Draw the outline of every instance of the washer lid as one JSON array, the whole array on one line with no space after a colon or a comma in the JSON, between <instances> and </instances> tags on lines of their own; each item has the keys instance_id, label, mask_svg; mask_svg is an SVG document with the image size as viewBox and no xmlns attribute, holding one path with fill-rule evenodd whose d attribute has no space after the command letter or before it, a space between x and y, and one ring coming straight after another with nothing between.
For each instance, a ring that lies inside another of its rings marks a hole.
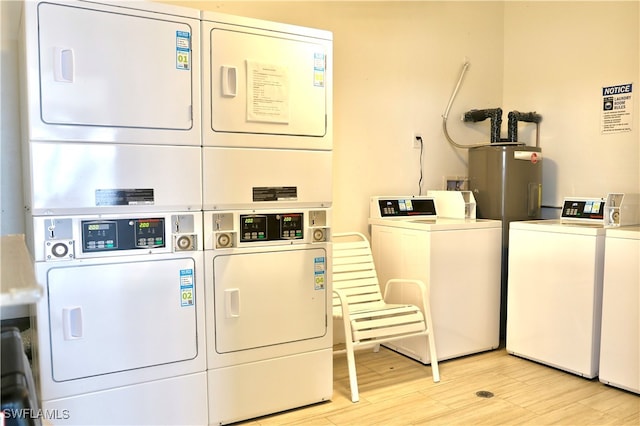
<instances>
[{"instance_id":1,"label":"washer lid","mask_svg":"<svg viewBox=\"0 0 640 426\"><path fill-rule=\"evenodd\" d=\"M640 240L640 224L635 226L628 226L616 228L607 228L606 233L607 238L612 238L629 239Z\"/></svg>"},{"instance_id":2,"label":"washer lid","mask_svg":"<svg viewBox=\"0 0 640 426\"><path fill-rule=\"evenodd\" d=\"M550 220L524 221L514 221L510 223L510 230L529 230L541 232L549 232L569 234L595 235L605 235L606 228L602 224L592 223L562 223L561 220L555 219Z\"/></svg>"},{"instance_id":3,"label":"washer lid","mask_svg":"<svg viewBox=\"0 0 640 426\"><path fill-rule=\"evenodd\" d=\"M369 225L428 231L440 231L463 230L487 228L502 228L502 222L498 220L480 219L466 219L423 217L425 218L406 218L401 220L392 218L369 218Z\"/></svg>"}]
</instances>

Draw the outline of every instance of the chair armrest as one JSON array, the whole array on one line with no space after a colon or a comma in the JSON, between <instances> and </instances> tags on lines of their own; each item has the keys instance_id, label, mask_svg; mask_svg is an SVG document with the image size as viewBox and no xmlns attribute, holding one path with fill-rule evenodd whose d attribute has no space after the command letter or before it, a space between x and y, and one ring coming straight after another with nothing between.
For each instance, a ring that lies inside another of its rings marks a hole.
<instances>
[{"instance_id":1,"label":"chair armrest","mask_svg":"<svg viewBox=\"0 0 640 426\"><path fill-rule=\"evenodd\" d=\"M390 302L388 298L390 294L391 289L398 286L411 286L416 287L419 292L421 299L423 312L424 311L430 308L430 288L424 281L415 279L389 279L385 286L384 299L386 303L400 303L398 302Z\"/></svg>"},{"instance_id":2,"label":"chair armrest","mask_svg":"<svg viewBox=\"0 0 640 426\"><path fill-rule=\"evenodd\" d=\"M343 318L344 316L349 317L349 309L347 301L347 297L345 293L342 291L337 289L333 289L333 294L337 296L340 301L341 310ZM332 306L335 308L335 305Z\"/></svg>"}]
</instances>

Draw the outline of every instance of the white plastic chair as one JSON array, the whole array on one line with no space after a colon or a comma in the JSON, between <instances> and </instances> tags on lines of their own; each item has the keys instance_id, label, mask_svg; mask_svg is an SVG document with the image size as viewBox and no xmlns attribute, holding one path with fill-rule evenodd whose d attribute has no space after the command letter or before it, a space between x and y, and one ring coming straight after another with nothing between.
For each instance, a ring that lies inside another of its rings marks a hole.
<instances>
[{"instance_id":1,"label":"white plastic chair","mask_svg":"<svg viewBox=\"0 0 640 426\"><path fill-rule=\"evenodd\" d=\"M346 353L349 373L352 402L358 402L359 398L354 351L358 349L371 348L377 352L381 343L388 342L414 336L424 336L430 352L433 382L440 381L430 310L429 287L421 280L391 279L386 284L384 297L382 296L370 246L366 237L360 233L341 233L332 235L333 245L333 271L332 275L333 293L333 318L343 322L346 348L333 353ZM398 285L414 285L420 288L423 299L424 312L417 306L406 304L393 304L385 302L392 287Z\"/></svg>"}]
</instances>

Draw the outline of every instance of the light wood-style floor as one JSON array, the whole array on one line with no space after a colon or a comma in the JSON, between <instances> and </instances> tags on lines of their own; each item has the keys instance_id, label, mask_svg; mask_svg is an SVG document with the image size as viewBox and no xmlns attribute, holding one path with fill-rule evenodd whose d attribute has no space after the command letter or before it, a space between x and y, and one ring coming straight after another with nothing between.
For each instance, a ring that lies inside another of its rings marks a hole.
<instances>
[{"instance_id":1,"label":"light wood-style floor","mask_svg":"<svg viewBox=\"0 0 640 426\"><path fill-rule=\"evenodd\" d=\"M252 420L244 423L250 425L290 425L295 424L328 425L591 425L640 425L640 396L602 384L597 379L589 380L546 366L510 355L503 349L477 354L440 363L441 382L432 383L431 368L382 347L380 352L358 351L356 357L360 390L360 402L353 404L350 399L349 383L345 355L337 355L334 359L334 393L331 401ZM475 394L480 391L490 391L494 396L486 399Z\"/></svg>"}]
</instances>

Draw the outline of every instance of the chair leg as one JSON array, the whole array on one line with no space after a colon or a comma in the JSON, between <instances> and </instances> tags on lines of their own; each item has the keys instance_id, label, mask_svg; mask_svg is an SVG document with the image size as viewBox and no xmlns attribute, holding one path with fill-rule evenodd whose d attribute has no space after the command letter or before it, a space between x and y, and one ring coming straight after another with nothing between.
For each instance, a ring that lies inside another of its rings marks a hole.
<instances>
[{"instance_id":1,"label":"chair leg","mask_svg":"<svg viewBox=\"0 0 640 426\"><path fill-rule=\"evenodd\" d=\"M346 350L348 367L351 395L351 400L355 403L359 401L359 395L357 379L357 374L355 362L355 356L354 351L352 345L347 344L347 352Z\"/></svg>"},{"instance_id":2,"label":"chair leg","mask_svg":"<svg viewBox=\"0 0 640 426\"><path fill-rule=\"evenodd\" d=\"M350 322L346 318L343 322L347 360L350 384L351 398L354 403L359 401L359 396L355 360L354 347L352 339L353 336Z\"/></svg>"},{"instance_id":3,"label":"chair leg","mask_svg":"<svg viewBox=\"0 0 640 426\"><path fill-rule=\"evenodd\" d=\"M429 347L433 381L437 383L440 381L440 376L437 357L435 341L433 324L431 315L430 292L430 288L427 283L427 290L424 295L422 300L423 306L423 311L428 332L427 339Z\"/></svg>"},{"instance_id":4,"label":"chair leg","mask_svg":"<svg viewBox=\"0 0 640 426\"><path fill-rule=\"evenodd\" d=\"M433 381L437 383L440 379L439 369L436 351L434 339L432 333L429 333L428 338L428 342L430 354L432 373Z\"/></svg>"}]
</instances>

